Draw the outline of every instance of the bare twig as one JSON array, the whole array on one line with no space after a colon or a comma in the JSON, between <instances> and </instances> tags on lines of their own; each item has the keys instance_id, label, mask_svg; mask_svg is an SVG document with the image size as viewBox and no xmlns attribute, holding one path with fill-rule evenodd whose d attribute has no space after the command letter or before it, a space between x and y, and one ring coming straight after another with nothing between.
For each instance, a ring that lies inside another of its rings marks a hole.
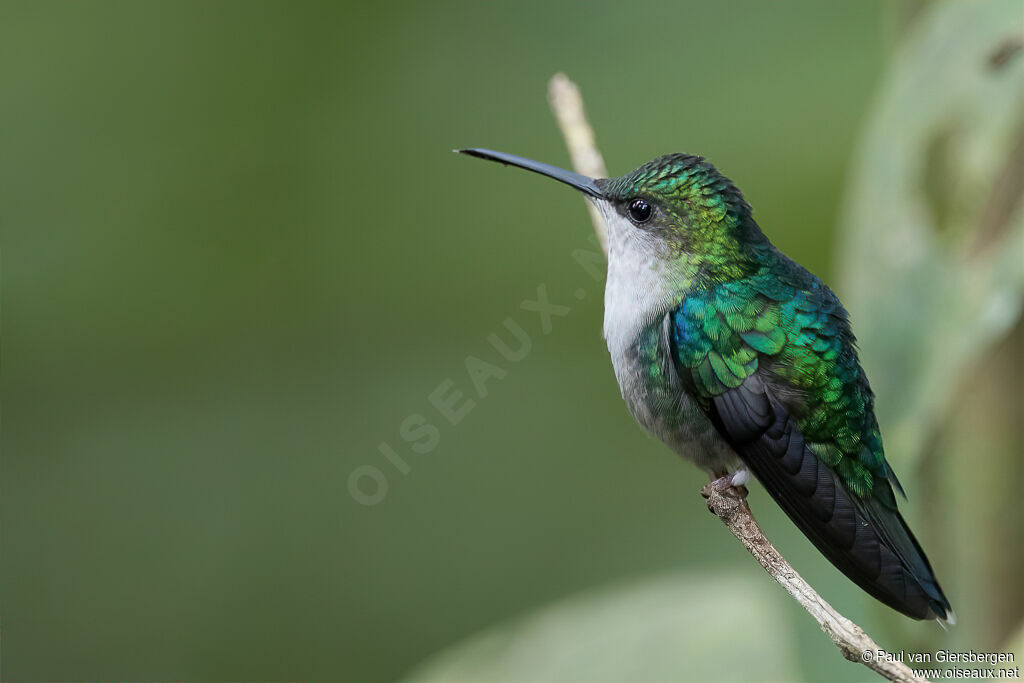
<instances>
[{"instance_id":1,"label":"bare twig","mask_svg":"<svg viewBox=\"0 0 1024 683\"><path fill-rule=\"evenodd\" d=\"M894 661L857 625L836 611L800 576L766 538L755 520L745 499L740 497L731 489L721 490L709 483L702 491L709 510L719 518L769 574L813 617L846 659L861 663L891 681L921 683L924 679L914 676L911 670L901 662ZM603 160L595 145L593 131L586 118L579 89L565 74L558 73L549 82L549 100L564 137L576 172L595 177L607 177L607 172ZM604 223L596 209L588 202L595 231L607 255L607 242Z\"/></svg>"},{"instance_id":2,"label":"bare twig","mask_svg":"<svg viewBox=\"0 0 1024 683\"><path fill-rule=\"evenodd\" d=\"M571 159L573 167L577 172L595 178L604 178L608 175L604 161L595 143L593 130L586 117L579 88L564 73L557 73L550 79L548 91L549 102L563 134ZM607 256L607 236L603 220L597 209L590 201L585 201L597 237L603 250Z\"/></svg>"},{"instance_id":3,"label":"bare twig","mask_svg":"<svg viewBox=\"0 0 1024 683\"><path fill-rule=\"evenodd\" d=\"M903 662L889 661L884 652L860 627L839 613L812 588L791 566L765 536L754 518L746 501L728 490L723 491L708 483L701 492L707 499L707 508L722 520L727 527L762 566L818 623L847 660L861 663L891 681L918 682L925 680L915 676Z\"/></svg>"}]
</instances>

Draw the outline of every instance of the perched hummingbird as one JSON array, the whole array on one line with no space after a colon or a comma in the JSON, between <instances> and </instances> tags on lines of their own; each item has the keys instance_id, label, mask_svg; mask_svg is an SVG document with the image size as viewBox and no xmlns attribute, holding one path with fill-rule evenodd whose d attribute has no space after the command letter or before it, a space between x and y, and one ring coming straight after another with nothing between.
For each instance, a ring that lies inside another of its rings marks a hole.
<instances>
[{"instance_id":1,"label":"perched hummingbird","mask_svg":"<svg viewBox=\"0 0 1024 683\"><path fill-rule=\"evenodd\" d=\"M951 623L956 619L924 553L897 509L893 488L904 491L885 458L869 383L859 362L847 314L835 294L815 276L776 249L753 220L751 208L735 185L702 157L683 154L664 155L619 178L595 179L528 159L484 149L462 149L462 153L533 171L575 187L597 206L608 228L608 270L605 291L604 335L623 398L634 418L675 452L707 471L719 487L742 487L751 471L797 526L836 567L872 596L909 617Z\"/></svg>"}]
</instances>

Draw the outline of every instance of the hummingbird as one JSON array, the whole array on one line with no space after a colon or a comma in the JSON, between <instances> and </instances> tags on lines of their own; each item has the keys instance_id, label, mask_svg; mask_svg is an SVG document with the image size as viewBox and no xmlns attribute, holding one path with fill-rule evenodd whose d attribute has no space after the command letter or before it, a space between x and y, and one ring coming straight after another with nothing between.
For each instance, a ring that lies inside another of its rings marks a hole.
<instances>
[{"instance_id":1,"label":"hummingbird","mask_svg":"<svg viewBox=\"0 0 1024 683\"><path fill-rule=\"evenodd\" d=\"M894 489L906 498L902 486L885 458L870 385L859 361L848 315L838 298L820 279L779 251L761 230L740 190L703 157L679 153L661 156L618 178L596 179L536 161L487 149L469 148L458 152L535 172L573 187L595 204L607 227L608 257L603 332L622 397L635 420L675 452L709 473L714 485L742 496L751 472L794 523L831 563L874 598L909 617L955 624L955 616L922 549L898 510Z\"/></svg>"}]
</instances>

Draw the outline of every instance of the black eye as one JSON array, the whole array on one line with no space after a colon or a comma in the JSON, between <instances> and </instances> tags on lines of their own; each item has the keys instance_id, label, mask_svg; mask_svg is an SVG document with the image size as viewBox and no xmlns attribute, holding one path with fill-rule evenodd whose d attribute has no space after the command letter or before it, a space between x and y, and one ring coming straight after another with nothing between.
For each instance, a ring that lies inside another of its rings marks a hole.
<instances>
[{"instance_id":1,"label":"black eye","mask_svg":"<svg viewBox=\"0 0 1024 683\"><path fill-rule=\"evenodd\" d=\"M652 208L648 202L642 199L633 199L628 206L628 213L631 220L638 224L644 223L650 220L653 212Z\"/></svg>"}]
</instances>

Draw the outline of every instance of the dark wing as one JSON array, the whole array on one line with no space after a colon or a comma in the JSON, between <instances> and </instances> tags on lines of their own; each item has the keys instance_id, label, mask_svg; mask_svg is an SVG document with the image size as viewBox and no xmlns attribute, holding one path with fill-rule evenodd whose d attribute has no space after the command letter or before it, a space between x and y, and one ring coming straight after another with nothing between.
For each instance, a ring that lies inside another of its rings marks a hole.
<instances>
[{"instance_id":1,"label":"dark wing","mask_svg":"<svg viewBox=\"0 0 1024 683\"><path fill-rule=\"evenodd\" d=\"M825 287L807 293L778 287L776 283L762 287L755 281L747 292L735 290L743 283L731 283L729 291L712 292L698 301L690 299L666 317L664 329L680 381L691 390L716 428L796 525L835 566L874 597L909 617L950 619L952 613L924 553L900 515L889 481L896 481L882 455L869 389L857 362L844 312Z\"/></svg>"},{"instance_id":2,"label":"dark wing","mask_svg":"<svg viewBox=\"0 0 1024 683\"><path fill-rule=\"evenodd\" d=\"M860 497L847 490L836 473L811 450L787 409L773 397L771 389L754 373L735 389L730 389L713 398L707 415L771 495L798 527L835 566L867 592L891 607L913 618L948 618L950 607L937 583L927 559L893 503L892 508L875 497Z\"/></svg>"}]
</instances>

